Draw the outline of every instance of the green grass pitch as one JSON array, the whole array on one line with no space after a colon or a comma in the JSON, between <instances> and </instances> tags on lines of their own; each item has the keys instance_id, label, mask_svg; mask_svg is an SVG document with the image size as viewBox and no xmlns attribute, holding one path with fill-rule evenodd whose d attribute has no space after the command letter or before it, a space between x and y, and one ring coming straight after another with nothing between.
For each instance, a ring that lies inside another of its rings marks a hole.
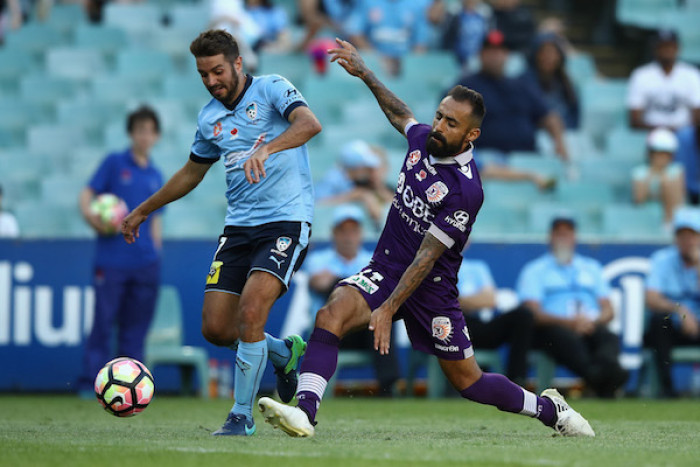
<instances>
[{"instance_id":1,"label":"green grass pitch","mask_svg":"<svg viewBox=\"0 0 700 467\"><path fill-rule=\"evenodd\" d=\"M145 412L133 418L119 419L104 412L95 401L85 401L69 396L2 396L0 400L0 466L132 466L154 467L196 466L325 466L399 466L428 465L456 466L523 465L568 466L647 466L700 465L700 400L688 400L665 402L638 400L604 401L586 400L574 401L573 405L589 419L598 436L593 439L551 437L553 431L526 417L504 413L456 398L439 401L416 399L332 399L322 405L315 439L293 439L270 427L256 414L258 433L250 438L215 438L209 434L223 422L231 403L223 400L205 401L189 398L157 397Z\"/></svg>"}]
</instances>

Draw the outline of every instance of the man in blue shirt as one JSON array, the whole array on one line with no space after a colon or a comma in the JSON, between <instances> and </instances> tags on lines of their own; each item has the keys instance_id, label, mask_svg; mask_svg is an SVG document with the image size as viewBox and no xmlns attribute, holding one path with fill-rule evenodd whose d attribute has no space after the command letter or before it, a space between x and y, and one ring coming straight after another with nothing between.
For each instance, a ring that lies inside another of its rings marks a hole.
<instances>
[{"instance_id":1,"label":"man in blue shirt","mask_svg":"<svg viewBox=\"0 0 700 467\"><path fill-rule=\"evenodd\" d=\"M516 151L536 151L535 140L537 129L542 126L552 137L557 155L564 161L568 161L568 151L563 138L564 125L560 116L549 108L540 90L520 77L516 78L505 76L505 66L508 55L504 34L494 29L486 35L480 54L481 64L481 72L461 77L457 83L474 89L482 94L489 107L489 113L483 121L483 133L480 139L480 148L496 150L505 153Z\"/></svg>"},{"instance_id":2,"label":"man in blue shirt","mask_svg":"<svg viewBox=\"0 0 700 467\"><path fill-rule=\"evenodd\" d=\"M90 205L97 195L111 193L123 200L129 208L133 209L159 189L162 185L162 174L150 161L150 151L159 138L160 130L158 115L148 107L142 107L130 114L127 120L127 130L132 143L129 149L109 155L100 165L87 186L81 192L79 201L82 214L88 223L98 233L94 266L95 312L93 327L85 345L84 362L84 373L79 384L80 392L91 393L94 377L106 362L117 356L129 356L143 362L144 350L144 341L154 313L160 280L161 218L157 214L144 223L140 242L136 248L129 248L119 237L112 226L105 225L99 216L91 212ZM118 328L116 353L111 350L112 330L115 324Z\"/></svg>"},{"instance_id":3,"label":"man in blue shirt","mask_svg":"<svg viewBox=\"0 0 700 467\"><path fill-rule=\"evenodd\" d=\"M252 407L269 356L278 377L277 387L281 400L292 400L296 386L296 367L307 346L298 335L281 341L264 332L268 314L276 299L287 291L293 273L301 266L306 253L313 212L313 187L305 143L321 130L320 124L297 89L284 78L277 75L254 77L243 73L243 66L236 40L224 30L205 31L193 41L190 47L203 83L213 98L199 113L197 130L188 161L161 189L129 214L122 224L122 232L127 243L134 243L139 233L139 226L155 210L187 194L197 186L213 163L222 157L226 172L228 206L224 232L220 237L206 283L202 317L202 333L209 342L237 350L234 383L235 404L223 426L213 434L250 436L255 432Z\"/></svg>"},{"instance_id":4,"label":"man in blue shirt","mask_svg":"<svg viewBox=\"0 0 700 467\"><path fill-rule=\"evenodd\" d=\"M531 346L534 326L534 319L532 314L526 307L520 307L505 313L496 313L496 286L489 267L487 263L481 260L469 259L464 258L458 276L459 302L465 318L475 349L495 349L504 344L509 344L510 348L506 375L514 382L522 386L526 383L527 369L527 357Z\"/></svg>"},{"instance_id":5,"label":"man in blue shirt","mask_svg":"<svg viewBox=\"0 0 700 467\"><path fill-rule=\"evenodd\" d=\"M526 264L519 277L517 287L518 294L523 304L533 312L536 324L534 340L534 346L544 350L556 360L584 379L600 397L614 397L616 391L627 380L627 373L619 365L619 338L607 329L607 324L613 319L614 313L609 298L610 288L602 273L602 267L598 261L575 253L576 240L575 221L566 214L552 220L549 240L550 252Z\"/></svg>"},{"instance_id":6,"label":"man in blue shirt","mask_svg":"<svg viewBox=\"0 0 700 467\"><path fill-rule=\"evenodd\" d=\"M650 272L647 278L646 289L646 305L652 313L647 338L655 352L655 358L659 373L662 397L671 397L675 396L671 375L671 352L673 347L684 345L700 345L700 327L698 323L700 315L700 211L696 208L681 208L676 213L674 220L675 244L655 252L651 258Z\"/></svg>"},{"instance_id":7,"label":"man in blue shirt","mask_svg":"<svg viewBox=\"0 0 700 467\"><path fill-rule=\"evenodd\" d=\"M357 44L359 48L374 48L385 58L389 74L397 75L401 72L400 68L401 58L411 52L425 52L429 36L429 28L426 13L426 5L425 1L405 0L360 0L347 24L347 31L351 36L352 42Z\"/></svg>"},{"instance_id":8,"label":"man in blue shirt","mask_svg":"<svg viewBox=\"0 0 700 467\"><path fill-rule=\"evenodd\" d=\"M372 259L372 251L362 248L362 222L364 218L362 209L354 205L347 204L336 207L333 214L333 246L313 252L307 258L305 268L309 275L309 286L311 298L311 310L314 322L318 310L324 305L337 283L363 269ZM391 396L394 383L399 379L398 361L394 352L383 355L372 351L373 335L367 329L344 337L341 343L340 349L365 350L373 354L376 377L379 383L379 395L384 396Z\"/></svg>"}]
</instances>

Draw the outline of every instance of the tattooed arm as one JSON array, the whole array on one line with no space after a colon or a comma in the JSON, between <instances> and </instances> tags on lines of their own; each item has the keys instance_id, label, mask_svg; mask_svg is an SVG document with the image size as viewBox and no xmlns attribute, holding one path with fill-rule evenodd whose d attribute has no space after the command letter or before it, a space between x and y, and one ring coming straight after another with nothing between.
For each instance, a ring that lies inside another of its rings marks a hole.
<instances>
[{"instance_id":1,"label":"tattooed arm","mask_svg":"<svg viewBox=\"0 0 700 467\"><path fill-rule=\"evenodd\" d=\"M407 268L393 292L381 306L373 311L371 315L369 329L374 331L374 348L382 354L387 354L389 350L392 320L393 316L399 308L411 295L418 287L432 269L437 260L447 248L443 243L430 233L426 233L419 249L411 265Z\"/></svg>"},{"instance_id":2,"label":"tattooed arm","mask_svg":"<svg viewBox=\"0 0 700 467\"><path fill-rule=\"evenodd\" d=\"M390 122L399 132L403 134L405 128L408 123L416 121L412 112L408 106L384 85L367 66L354 46L346 41L336 39L339 47L327 51L332 55L331 62L337 61L348 73L361 79L373 93L380 107Z\"/></svg>"}]
</instances>

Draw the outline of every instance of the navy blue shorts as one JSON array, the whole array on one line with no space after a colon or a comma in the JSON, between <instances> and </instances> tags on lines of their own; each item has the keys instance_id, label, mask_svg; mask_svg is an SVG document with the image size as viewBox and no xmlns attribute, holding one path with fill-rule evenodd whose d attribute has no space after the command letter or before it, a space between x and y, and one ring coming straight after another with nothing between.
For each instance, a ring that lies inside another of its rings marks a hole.
<instances>
[{"instance_id":1,"label":"navy blue shorts","mask_svg":"<svg viewBox=\"0 0 700 467\"><path fill-rule=\"evenodd\" d=\"M413 348L445 360L461 360L473 356L473 350L464 316L456 299L451 299L444 286L432 284L428 281L424 281L399 309L393 320L403 319ZM360 272L341 281L337 286L352 286L360 292L372 311L378 308L391 294L399 282L400 274L373 262Z\"/></svg>"},{"instance_id":2,"label":"navy blue shorts","mask_svg":"<svg viewBox=\"0 0 700 467\"><path fill-rule=\"evenodd\" d=\"M224 232L219 238L219 242L206 281L205 291L220 291L240 295L248 278L253 271L265 271L278 278L282 283L286 291L293 275L301 266L306 255L310 232L310 224L303 222L293 222L281 221L250 227L226 226Z\"/></svg>"}]
</instances>

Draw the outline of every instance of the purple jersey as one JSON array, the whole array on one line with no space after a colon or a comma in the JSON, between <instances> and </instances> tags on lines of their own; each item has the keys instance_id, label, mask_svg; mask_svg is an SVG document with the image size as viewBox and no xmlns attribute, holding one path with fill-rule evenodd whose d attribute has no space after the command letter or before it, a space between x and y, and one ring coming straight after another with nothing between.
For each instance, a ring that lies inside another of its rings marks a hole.
<instances>
[{"instance_id":1,"label":"purple jersey","mask_svg":"<svg viewBox=\"0 0 700 467\"><path fill-rule=\"evenodd\" d=\"M468 239L474 221L483 201L483 188L472 153L473 146L466 151L447 161L439 160L429 155L425 145L432 127L424 124L407 125L408 151L398 181L397 189L383 230L373 256L373 262L401 275L413 261L426 232L429 232L449 248L438 259L426 280L445 287L450 296L457 297L457 276L462 259L461 253Z\"/></svg>"}]
</instances>

